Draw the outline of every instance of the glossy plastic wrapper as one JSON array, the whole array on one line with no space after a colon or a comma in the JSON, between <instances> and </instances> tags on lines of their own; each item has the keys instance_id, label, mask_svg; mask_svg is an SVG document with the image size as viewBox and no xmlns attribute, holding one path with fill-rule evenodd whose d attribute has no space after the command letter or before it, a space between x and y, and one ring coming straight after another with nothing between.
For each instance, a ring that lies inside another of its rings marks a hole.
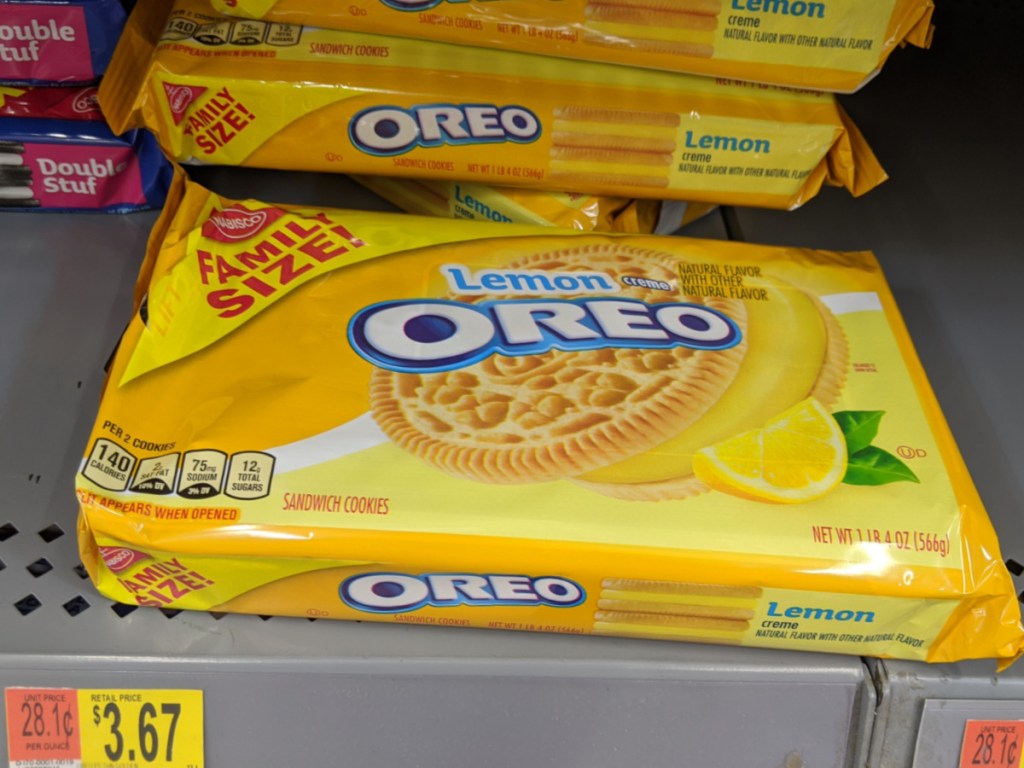
<instances>
[{"instance_id":1,"label":"glossy plastic wrapper","mask_svg":"<svg viewBox=\"0 0 1024 768\"><path fill-rule=\"evenodd\" d=\"M649 0L508 0L493 2L441 0L211 0L216 10L245 18L424 39L789 86L850 93L876 74L894 49L908 44L927 48L932 40L932 0L692 0L656 2Z\"/></svg>"},{"instance_id":2,"label":"glossy plastic wrapper","mask_svg":"<svg viewBox=\"0 0 1024 768\"><path fill-rule=\"evenodd\" d=\"M277 24L250 23L210 14L208 4L197 0L153 1L136 7L100 92L101 108L116 130L149 127L169 155L182 162L434 179L625 197L792 209L817 194L823 184L842 185L855 195L865 193L886 178L869 148L831 95L713 81L706 78L428 42Z\"/></svg>"},{"instance_id":3,"label":"glossy plastic wrapper","mask_svg":"<svg viewBox=\"0 0 1024 768\"><path fill-rule=\"evenodd\" d=\"M562 229L228 200L195 185L176 185L151 238L133 317L116 352L77 476L81 560L103 594L122 603L155 607L717 643L936 661L992 657L1009 664L1024 646L1018 601L990 523L919 362L889 288L873 256L670 237L585 233Z\"/></svg>"},{"instance_id":4,"label":"glossy plastic wrapper","mask_svg":"<svg viewBox=\"0 0 1024 768\"><path fill-rule=\"evenodd\" d=\"M715 207L708 204L690 204L680 201L663 201L553 192L471 183L370 176L352 176L354 180L406 212L419 215L487 221L544 225L590 231L669 234L705 215Z\"/></svg>"}]
</instances>

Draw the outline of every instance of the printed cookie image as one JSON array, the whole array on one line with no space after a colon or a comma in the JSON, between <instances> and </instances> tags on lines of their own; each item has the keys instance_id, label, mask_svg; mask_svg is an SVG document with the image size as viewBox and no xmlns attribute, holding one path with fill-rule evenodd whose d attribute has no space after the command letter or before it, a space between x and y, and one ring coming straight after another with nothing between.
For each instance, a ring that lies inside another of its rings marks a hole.
<instances>
[{"instance_id":1,"label":"printed cookie image","mask_svg":"<svg viewBox=\"0 0 1024 768\"><path fill-rule=\"evenodd\" d=\"M763 590L757 587L749 587L619 578L604 579L594 619L594 632L607 635L682 640L728 644L738 644L748 630Z\"/></svg>"},{"instance_id":2,"label":"printed cookie image","mask_svg":"<svg viewBox=\"0 0 1024 768\"><path fill-rule=\"evenodd\" d=\"M762 299L746 302L747 317L746 352L740 370L704 415L669 440L622 461L576 477L575 482L616 498L646 500L683 498L706 491L710 484L694 472L694 456L699 452L762 426L807 399L813 399L821 410L830 408L839 398L848 368L848 346L844 332L835 317L822 303L801 290L780 281L761 278ZM763 471L765 467L746 462L742 470ZM787 501L764 492L759 501ZM822 474L831 482L836 470L831 465ZM798 460L819 455L809 452L789 457ZM795 491L789 501L810 500L809 492L804 499ZM725 490L726 482L713 484L717 490Z\"/></svg>"},{"instance_id":3,"label":"printed cookie image","mask_svg":"<svg viewBox=\"0 0 1024 768\"><path fill-rule=\"evenodd\" d=\"M826 409L836 402L846 376L847 346L841 327L824 305L801 289L764 275L745 279L753 299L690 296L679 292L681 270L688 267L675 255L607 242L511 258L502 269L487 271L492 284L512 284L512 277L551 288L550 293L497 291L453 292L448 296L500 319L501 329L484 328L483 334L504 340L479 357L423 371L376 367L370 379L371 412L383 432L400 447L453 476L489 483L527 483L566 479L604 495L631 500L681 499L709 489L693 469L697 452L759 427L810 397ZM584 284L605 286L603 293L575 288ZM392 331L379 327L373 332L385 337ZM416 310L430 314L430 304Z\"/></svg>"},{"instance_id":4,"label":"printed cookie image","mask_svg":"<svg viewBox=\"0 0 1024 768\"><path fill-rule=\"evenodd\" d=\"M585 11L587 19L584 26L585 39L589 42L609 46L624 47L657 53L710 59L714 54L714 43L721 6L720 0L588 0Z\"/></svg>"},{"instance_id":5,"label":"printed cookie image","mask_svg":"<svg viewBox=\"0 0 1024 768\"><path fill-rule=\"evenodd\" d=\"M24 159L25 145L21 142L8 140L0 140L0 165L23 165Z\"/></svg>"},{"instance_id":6,"label":"printed cookie image","mask_svg":"<svg viewBox=\"0 0 1024 768\"><path fill-rule=\"evenodd\" d=\"M664 253L622 245L600 244L532 254L506 265L509 272L549 275L554 284L569 283L573 274L601 274L614 291L587 303L582 294L561 294L549 307L535 306L526 311L552 316L537 322L558 334L599 336L594 327L582 324L585 314L597 312L607 327L617 324L652 325L648 334L656 334L652 321L632 312L664 310L663 325L674 317L696 325L695 335L711 321L733 325L731 346L722 350L680 345L630 346L619 343L581 350L550 349L539 354L510 355L494 354L464 368L430 373L399 372L376 368L370 382L371 412L384 433L399 446L451 475L491 483L527 483L569 478L610 465L652 448L691 426L709 411L739 372L745 352L746 313L742 302L734 299L689 297L678 294L677 258ZM518 294L505 307L527 307L526 300L543 298ZM511 296L488 294L488 303L499 304ZM482 303L484 297L460 296L468 304Z\"/></svg>"},{"instance_id":7,"label":"printed cookie image","mask_svg":"<svg viewBox=\"0 0 1024 768\"><path fill-rule=\"evenodd\" d=\"M35 198L33 187L33 175L31 167L25 164L25 147L22 142L3 140L0 143L0 208L30 208L39 206L39 200Z\"/></svg>"},{"instance_id":8,"label":"printed cookie image","mask_svg":"<svg viewBox=\"0 0 1024 768\"><path fill-rule=\"evenodd\" d=\"M572 187L586 184L598 187L622 185L661 188L667 188L680 119L677 113L638 111L567 105L556 109L552 134L550 180Z\"/></svg>"}]
</instances>

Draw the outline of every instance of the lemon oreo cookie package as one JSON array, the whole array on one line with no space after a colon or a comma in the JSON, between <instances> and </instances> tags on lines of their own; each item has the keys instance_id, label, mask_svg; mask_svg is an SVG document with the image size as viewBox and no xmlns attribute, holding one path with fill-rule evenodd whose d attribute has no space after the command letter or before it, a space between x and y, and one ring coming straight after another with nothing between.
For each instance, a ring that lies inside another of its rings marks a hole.
<instances>
[{"instance_id":1,"label":"lemon oreo cookie package","mask_svg":"<svg viewBox=\"0 0 1024 768\"><path fill-rule=\"evenodd\" d=\"M104 113L115 128L148 127L169 155L182 162L434 179L634 198L792 208L815 196L824 184L842 186L859 196L885 180L884 171L832 95L717 81L693 76L368 34L242 20L215 14L203 0L153 1L136 6L99 94Z\"/></svg>"},{"instance_id":2,"label":"lemon oreo cookie package","mask_svg":"<svg viewBox=\"0 0 1024 768\"><path fill-rule=\"evenodd\" d=\"M908 44L927 48L931 41L933 0L670 0L504 0L500 3L473 0L211 0L217 10L251 19L374 32L614 63L832 91L854 91L875 74L895 48Z\"/></svg>"},{"instance_id":3,"label":"lemon oreo cookie package","mask_svg":"<svg viewBox=\"0 0 1024 768\"><path fill-rule=\"evenodd\" d=\"M923 373L879 266L869 253L834 253L642 235L588 234L553 228L286 206L226 199L180 179L154 231L133 317L116 352L77 480L81 558L101 591L115 600L145 606L696 641L942 661L976 657L1016 658L1024 644L1018 604L992 529Z\"/></svg>"},{"instance_id":4,"label":"lemon oreo cookie package","mask_svg":"<svg viewBox=\"0 0 1024 768\"><path fill-rule=\"evenodd\" d=\"M470 182L370 176L353 176L355 181L408 213L449 218L543 225L590 231L669 234L709 213L715 206L706 204L638 199L493 186Z\"/></svg>"}]
</instances>

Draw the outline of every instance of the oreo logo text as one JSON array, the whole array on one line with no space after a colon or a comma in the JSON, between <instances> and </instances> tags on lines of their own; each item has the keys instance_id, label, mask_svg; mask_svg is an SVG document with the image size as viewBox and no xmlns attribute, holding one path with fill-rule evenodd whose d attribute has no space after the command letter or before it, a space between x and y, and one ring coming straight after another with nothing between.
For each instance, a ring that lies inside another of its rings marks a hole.
<instances>
[{"instance_id":1,"label":"oreo logo text","mask_svg":"<svg viewBox=\"0 0 1024 768\"><path fill-rule=\"evenodd\" d=\"M527 108L515 105L502 106L483 104L432 104L405 108L394 106L379 106L363 110L355 115L349 125L349 137L352 144L362 152L377 156L392 156L402 154L416 147L505 142L528 143L535 141L541 135L541 124L536 115Z\"/></svg>"},{"instance_id":2,"label":"oreo logo text","mask_svg":"<svg viewBox=\"0 0 1024 768\"><path fill-rule=\"evenodd\" d=\"M76 95L72 103L72 109L75 113L82 114L99 114L98 91L94 86L81 91L80 93Z\"/></svg>"},{"instance_id":3,"label":"oreo logo text","mask_svg":"<svg viewBox=\"0 0 1024 768\"><path fill-rule=\"evenodd\" d=\"M389 301L370 305L357 312L349 323L348 338L353 350L373 365L398 372L425 373L453 370L471 365L495 354L510 356L536 355L555 349L567 351L606 348L670 348L679 346L708 350L728 349L741 341L741 330L731 318L709 307L685 302L653 304L631 299L593 298L585 299L510 299L471 303L430 299Z\"/></svg>"},{"instance_id":4,"label":"oreo logo text","mask_svg":"<svg viewBox=\"0 0 1024 768\"><path fill-rule=\"evenodd\" d=\"M445 573L418 575L395 573L370 573L351 577L340 585L339 594L343 602L350 607L363 612L392 614L410 612L428 606L440 607L501 605L571 607L581 604L587 597L582 587L569 579L551 576L533 577L524 575Z\"/></svg>"}]
</instances>

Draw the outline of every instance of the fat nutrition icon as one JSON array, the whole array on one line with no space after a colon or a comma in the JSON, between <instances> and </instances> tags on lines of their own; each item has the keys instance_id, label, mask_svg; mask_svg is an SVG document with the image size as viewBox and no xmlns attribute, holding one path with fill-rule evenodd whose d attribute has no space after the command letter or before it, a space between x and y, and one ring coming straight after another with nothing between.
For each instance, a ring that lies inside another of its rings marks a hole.
<instances>
[{"instance_id":1,"label":"fat nutrition icon","mask_svg":"<svg viewBox=\"0 0 1024 768\"><path fill-rule=\"evenodd\" d=\"M133 492L155 495L168 495L173 492L180 453L171 453L162 456L146 458L140 461L131 486Z\"/></svg>"}]
</instances>

